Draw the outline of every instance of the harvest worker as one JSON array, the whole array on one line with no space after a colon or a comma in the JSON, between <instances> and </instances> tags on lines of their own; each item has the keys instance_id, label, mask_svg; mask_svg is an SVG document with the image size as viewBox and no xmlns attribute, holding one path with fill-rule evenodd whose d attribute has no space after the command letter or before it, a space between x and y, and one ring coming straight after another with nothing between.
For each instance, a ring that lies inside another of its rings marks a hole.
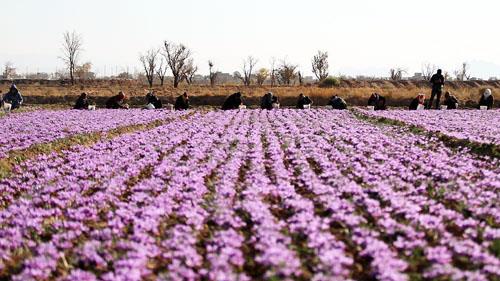
<instances>
[{"instance_id":1,"label":"harvest worker","mask_svg":"<svg viewBox=\"0 0 500 281\"><path fill-rule=\"evenodd\" d=\"M419 106L425 106L425 95L421 93L419 94L418 94L416 98L414 98L410 104L409 109L410 110L417 110Z\"/></svg>"},{"instance_id":2,"label":"harvest worker","mask_svg":"<svg viewBox=\"0 0 500 281\"><path fill-rule=\"evenodd\" d=\"M88 97L86 93L82 93L78 99L77 100L74 106L74 109L81 110L88 109L89 107Z\"/></svg>"},{"instance_id":3,"label":"harvest worker","mask_svg":"<svg viewBox=\"0 0 500 281\"><path fill-rule=\"evenodd\" d=\"M17 88L15 84L12 84L8 93L6 93L2 100L5 103L7 103L11 104L11 110L13 110L19 108L23 102L23 98L20 92Z\"/></svg>"},{"instance_id":4,"label":"harvest worker","mask_svg":"<svg viewBox=\"0 0 500 281\"><path fill-rule=\"evenodd\" d=\"M153 105L155 109L159 109L162 108L162 103L160 99L155 95L153 91L151 91L147 93L146 98L147 105L151 104L152 105Z\"/></svg>"},{"instance_id":5,"label":"harvest worker","mask_svg":"<svg viewBox=\"0 0 500 281\"><path fill-rule=\"evenodd\" d=\"M302 92L299 96L297 103L297 109L304 109L304 106L307 105L312 105L313 102L312 101L308 96L305 96Z\"/></svg>"},{"instance_id":6,"label":"harvest worker","mask_svg":"<svg viewBox=\"0 0 500 281\"><path fill-rule=\"evenodd\" d=\"M129 108L127 104L124 104L125 96L123 92L119 92L119 94L108 99L106 103L106 108L109 109L127 109Z\"/></svg>"},{"instance_id":7,"label":"harvest worker","mask_svg":"<svg viewBox=\"0 0 500 281\"><path fill-rule=\"evenodd\" d=\"M436 103L435 108L439 110L440 104L440 100L443 88L445 83L445 79L443 75L442 74L442 70L438 69L436 74L435 74L431 77L430 82L432 86L432 90L430 99L428 103L428 108L429 110L432 106L434 99L435 96L436 98Z\"/></svg>"},{"instance_id":8,"label":"harvest worker","mask_svg":"<svg viewBox=\"0 0 500 281\"><path fill-rule=\"evenodd\" d=\"M268 93L264 95L261 99L261 109L267 109L269 110L273 109L273 105L275 97L274 97L272 92L268 92Z\"/></svg>"},{"instance_id":9,"label":"harvest worker","mask_svg":"<svg viewBox=\"0 0 500 281\"><path fill-rule=\"evenodd\" d=\"M190 105L189 104L189 98L187 92L185 92L177 98L175 104L175 110L185 110L189 109Z\"/></svg>"},{"instance_id":10,"label":"harvest worker","mask_svg":"<svg viewBox=\"0 0 500 281\"><path fill-rule=\"evenodd\" d=\"M479 103L479 107L482 106L487 106L488 109L492 109L494 101L494 100L491 89L486 89L481 96Z\"/></svg>"},{"instance_id":11,"label":"harvest worker","mask_svg":"<svg viewBox=\"0 0 500 281\"><path fill-rule=\"evenodd\" d=\"M457 109L459 101L458 100L454 95L451 95L451 93L447 91L446 93L445 91L445 100L444 102L447 107L447 109Z\"/></svg>"},{"instance_id":12,"label":"harvest worker","mask_svg":"<svg viewBox=\"0 0 500 281\"><path fill-rule=\"evenodd\" d=\"M385 97L382 96L377 93L373 93L370 97L368 101L368 106L374 106L374 109L377 110L385 110L386 108L386 101Z\"/></svg>"},{"instance_id":13,"label":"harvest worker","mask_svg":"<svg viewBox=\"0 0 500 281\"><path fill-rule=\"evenodd\" d=\"M328 105L332 106L333 109L338 110L343 110L347 109L347 104L345 100L339 97L337 96L339 95L336 95L332 97L329 102Z\"/></svg>"},{"instance_id":14,"label":"harvest worker","mask_svg":"<svg viewBox=\"0 0 500 281\"><path fill-rule=\"evenodd\" d=\"M229 96L225 101L222 107L222 110L227 110L238 109L241 104L242 106L242 96L240 92L238 92Z\"/></svg>"}]
</instances>

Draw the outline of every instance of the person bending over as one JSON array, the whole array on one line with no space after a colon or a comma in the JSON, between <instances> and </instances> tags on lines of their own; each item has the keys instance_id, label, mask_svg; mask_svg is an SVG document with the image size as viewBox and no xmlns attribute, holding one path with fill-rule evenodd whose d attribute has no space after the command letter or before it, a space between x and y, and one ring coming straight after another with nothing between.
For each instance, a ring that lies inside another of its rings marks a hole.
<instances>
[{"instance_id":1,"label":"person bending over","mask_svg":"<svg viewBox=\"0 0 500 281\"><path fill-rule=\"evenodd\" d=\"M489 109L492 109L493 107L494 100L491 89L486 89L481 96L479 103L479 107L484 106L485 106Z\"/></svg>"},{"instance_id":2,"label":"person bending over","mask_svg":"<svg viewBox=\"0 0 500 281\"><path fill-rule=\"evenodd\" d=\"M305 96L302 92L299 96L297 103L297 109L304 109L304 106L307 105L312 105L313 102L312 101L308 96Z\"/></svg>"},{"instance_id":3,"label":"person bending over","mask_svg":"<svg viewBox=\"0 0 500 281\"><path fill-rule=\"evenodd\" d=\"M374 109L377 110L385 110L386 108L386 101L385 97L382 96L377 93L373 93L370 97L368 101L368 106L374 106Z\"/></svg>"},{"instance_id":4,"label":"person bending over","mask_svg":"<svg viewBox=\"0 0 500 281\"><path fill-rule=\"evenodd\" d=\"M267 92L261 99L261 109L266 109L270 110L273 109L273 99L275 98L271 92Z\"/></svg>"},{"instance_id":5,"label":"person bending over","mask_svg":"<svg viewBox=\"0 0 500 281\"><path fill-rule=\"evenodd\" d=\"M89 107L88 96L86 93L82 93L76 101L75 106L74 104L74 109L81 110L87 110Z\"/></svg>"},{"instance_id":6,"label":"person bending over","mask_svg":"<svg viewBox=\"0 0 500 281\"><path fill-rule=\"evenodd\" d=\"M409 109L410 110L416 110L420 107L418 106L425 106L425 95L421 93L417 95L418 96L414 98L410 104Z\"/></svg>"},{"instance_id":7,"label":"person bending over","mask_svg":"<svg viewBox=\"0 0 500 281\"><path fill-rule=\"evenodd\" d=\"M8 103L11 104L11 110L13 110L18 108L22 105L23 101L23 97L18 89L15 84L12 84L8 93L6 93L2 100L4 103Z\"/></svg>"},{"instance_id":8,"label":"person bending over","mask_svg":"<svg viewBox=\"0 0 500 281\"><path fill-rule=\"evenodd\" d=\"M161 100L155 95L153 91L149 92L148 92L146 96L146 104L151 104L156 108L154 109L159 109L163 107Z\"/></svg>"},{"instance_id":9,"label":"person bending over","mask_svg":"<svg viewBox=\"0 0 500 281\"><path fill-rule=\"evenodd\" d=\"M235 93L226 98L226 99L222 106L222 110L226 110L239 109L239 106L242 105L242 96L240 92L236 92L238 93Z\"/></svg>"},{"instance_id":10,"label":"person bending over","mask_svg":"<svg viewBox=\"0 0 500 281\"><path fill-rule=\"evenodd\" d=\"M189 109L190 105L189 104L189 97L186 91L183 94L177 97L174 108L176 109L174 110L185 110Z\"/></svg>"},{"instance_id":11,"label":"person bending over","mask_svg":"<svg viewBox=\"0 0 500 281\"><path fill-rule=\"evenodd\" d=\"M109 109L128 109L128 105L126 104L124 104L125 98L126 98L124 93L123 92L119 92L119 94L108 99L106 103L106 108Z\"/></svg>"},{"instance_id":12,"label":"person bending over","mask_svg":"<svg viewBox=\"0 0 500 281\"><path fill-rule=\"evenodd\" d=\"M343 110L347 109L347 104L345 100L339 97L337 96L339 95L336 95L332 97L329 102L328 105L332 106L333 109L338 110Z\"/></svg>"},{"instance_id":13,"label":"person bending over","mask_svg":"<svg viewBox=\"0 0 500 281\"><path fill-rule=\"evenodd\" d=\"M445 104L447 107L447 109L456 109L458 108L458 104L459 102L457 98L449 92L447 91L445 94L444 106Z\"/></svg>"}]
</instances>

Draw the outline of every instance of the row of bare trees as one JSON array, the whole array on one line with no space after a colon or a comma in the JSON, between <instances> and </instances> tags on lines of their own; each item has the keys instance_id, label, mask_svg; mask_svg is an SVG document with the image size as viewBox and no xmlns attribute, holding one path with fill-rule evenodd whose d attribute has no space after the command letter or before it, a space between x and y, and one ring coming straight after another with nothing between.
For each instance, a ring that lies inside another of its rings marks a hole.
<instances>
[{"instance_id":1,"label":"row of bare trees","mask_svg":"<svg viewBox=\"0 0 500 281\"><path fill-rule=\"evenodd\" d=\"M458 69L453 72L457 81L466 81L471 79L471 75L469 71L470 67L468 63L464 61ZM423 80L430 80L433 74L435 74L438 69L436 65L428 63L423 63L421 71ZM392 68L389 72L391 80L401 80L404 74L407 74L407 70L400 67ZM451 78L451 76L448 72L444 72L445 79L447 80Z\"/></svg>"},{"instance_id":2,"label":"row of bare trees","mask_svg":"<svg viewBox=\"0 0 500 281\"><path fill-rule=\"evenodd\" d=\"M151 48L146 53L139 56L139 59L143 67L150 87L152 88L155 77L158 78L162 86L163 86L168 69L170 69L173 79L173 85L176 89L180 82L184 80L189 84L193 83L193 78L199 68L194 63L191 50L184 45L166 41L161 48Z\"/></svg>"}]
</instances>

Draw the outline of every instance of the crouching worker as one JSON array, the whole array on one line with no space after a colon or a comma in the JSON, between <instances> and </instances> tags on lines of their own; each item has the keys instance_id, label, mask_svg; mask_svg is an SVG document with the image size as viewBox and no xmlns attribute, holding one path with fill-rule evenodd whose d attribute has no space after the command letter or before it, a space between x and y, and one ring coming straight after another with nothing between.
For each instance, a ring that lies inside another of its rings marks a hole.
<instances>
[{"instance_id":1,"label":"crouching worker","mask_svg":"<svg viewBox=\"0 0 500 281\"><path fill-rule=\"evenodd\" d=\"M343 110L347 109L347 104L345 100L339 97L337 96L339 95L336 95L332 97L329 102L328 105L332 106L333 109L338 110Z\"/></svg>"},{"instance_id":2,"label":"crouching worker","mask_svg":"<svg viewBox=\"0 0 500 281\"><path fill-rule=\"evenodd\" d=\"M299 96L297 103L297 109L303 109L306 107L304 106L310 105L308 106L312 105L313 102L312 101L308 96L305 96L302 92Z\"/></svg>"},{"instance_id":3,"label":"crouching worker","mask_svg":"<svg viewBox=\"0 0 500 281\"><path fill-rule=\"evenodd\" d=\"M174 106L175 110L185 110L189 109L190 105L189 104L189 98L187 92L185 92L177 98Z\"/></svg>"},{"instance_id":4,"label":"crouching worker","mask_svg":"<svg viewBox=\"0 0 500 281\"><path fill-rule=\"evenodd\" d=\"M386 108L386 101L385 97L382 96L377 93L373 93L370 97L368 101L368 106L373 106L375 110L385 110Z\"/></svg>"},{"instance_id":5,"label":"crouching worker","mask_svg":"<svg viewBox=\"0 0 500 281\"><path fill-rule=\"evenodd\" d=\"M19 108L23 102L23 98L20 92L17 88L15 84L12 84L8 93L6 93L2 100L5 103L7 103L11 105L10 109L13 110Z\"/></svg>"},{"instance_id":6,"label":"crouching worker","mask_svg":"<svg viewBox=\"0 0 500 281\"><path fill-rule=\"evenodd\" d=\"M77 98L76 102L74 106L74 109L81 110L85 110L89 109L88 95L86 93L82 93L78 99Z\"/></svg>"},{"instance_id":7,"label":"crouching worker","mask_svg":"<svg viewBox=\"0 0 500 281\"><path fill-rule=\"evenodd\" d=\"M411 103L410 102L409 110L415 110L419 109L419 107L423 109L425 108L425 95L421 93L417 95L417 97L413 99Z\"/></svg>"},{"instance_id":8,"label":"crouching worker","mask_svg":"<svg viewBox=\"0 0 500 281\"><path fill-rule=\"evenodd\" d=\"M153 91L149 92L148 92L146 96L147 107L150 105L154 106L154 109L159 109L163 107L161 100L155 95Z\"/></svg>"},{"instance_id":9,"label":"crouching worker","mask_svg":"<svg viewBox=\"0 0 500 281\"><path fill-rule=\"evenodd\" d=\"M261 102L261 109L266 109L270 110L274 108L275 107L279 107L279 100L277 96L273 95L273 93L271 92L269 92L262 97Z\"/></svg>"},{"instance_id":10,"label":"crouching worker","mask_svg":"<svg viewBox=\"0 0 500 281\"><path fill-rule=\"evenodd\" d=\"M222 106L222 110L226 110L239 109L239 108L242 104L242 96L240 92L238 92L229 96L225 101Z\"/></svg>"},{"instance_id":11,"label":"crouching worker","mask_svg":"<svg viewBox=\"0 0 500 281\"><path fill-rule=\"evenodd\" d=\"M481 96L479 103L479 108L481 108L481 106L486 106L488 110L489 109L492 109L493 107L494 100L491 89L486 89Z\"/></svg>"},{"instance_id":12,"label":"crouching worker","mask_svg":"<svg viewBox=\"0 0 500 281\"><path fill-rule=\"evenodd\" d=\"M456 109L458 108L458 104L459 102L457 98L453 95L451 95L451 93L447 91L445 94L445 98L444 105L446 105L447 109Z\"/></svg>"},{"instance_id":13,"label":"crouching worker","mask_svg":"<svg viewBox=\"0 0 500 281\"><path fill-rule=\"evenodd\" d=\"M106 108L109 109L127 109L130 107L126 104L124 104L125 98L126 98L123 92L119 92L119 94L108 99L106 103Z\"/></svg>"}]
</instances>

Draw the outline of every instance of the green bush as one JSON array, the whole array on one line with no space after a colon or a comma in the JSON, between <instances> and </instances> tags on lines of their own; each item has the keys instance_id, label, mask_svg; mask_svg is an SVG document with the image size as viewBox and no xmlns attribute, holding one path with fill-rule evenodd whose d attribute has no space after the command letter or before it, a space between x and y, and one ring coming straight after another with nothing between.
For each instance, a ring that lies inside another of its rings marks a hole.
<instances>
[{"instance_id":1,"label":"green bush","mask_svg":"<svg viewBox=\"0 0 500 281\"><path fill-rule=\"evenodd\" d=\"M328 76L330 77L328 77L319 83L320 87L335 87L340 85L340 79L336 77Z\"/></svg>"}]
</instances>

